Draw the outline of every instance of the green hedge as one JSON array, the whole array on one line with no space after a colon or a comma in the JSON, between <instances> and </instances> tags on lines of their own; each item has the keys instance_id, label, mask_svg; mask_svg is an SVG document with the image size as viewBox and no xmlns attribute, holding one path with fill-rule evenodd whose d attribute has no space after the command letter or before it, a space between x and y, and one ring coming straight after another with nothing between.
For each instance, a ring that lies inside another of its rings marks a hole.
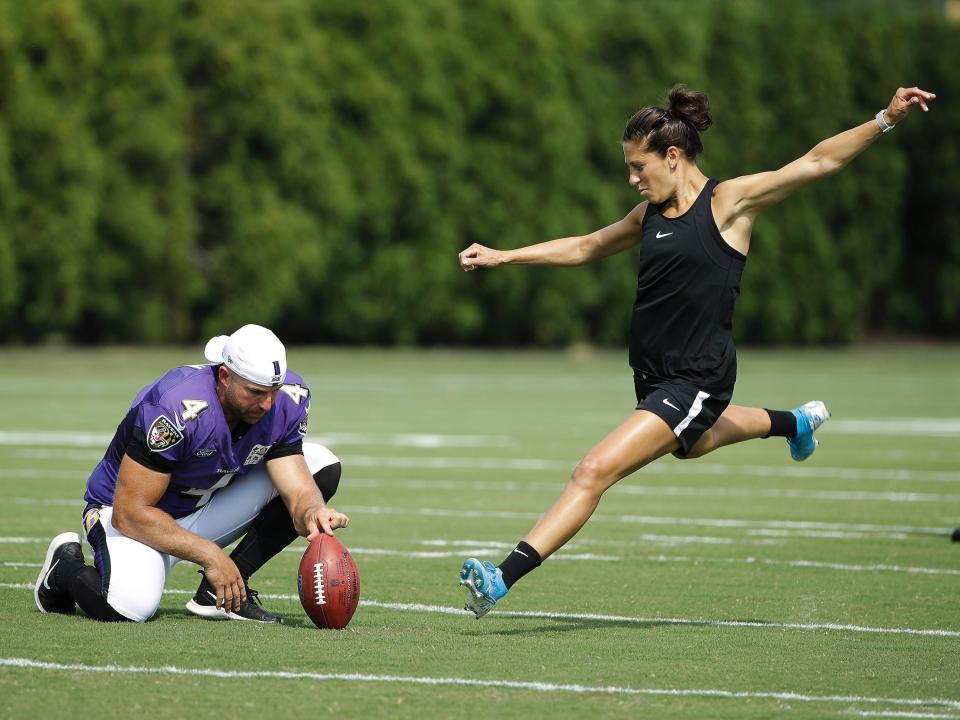
<instances>
[{"instance_id":1,"label":"green hedge","mask_svg":"<svg viewBox=\"0 0 960 720\"><path fill-rule=\"evenodd\" d=\"M960 170L957 144L960 34L935 3L567 0L384 0L363 4L337 0L176 0L33 0L0 5L0 342L183 342L252 321L270 325L288 341L405 344L557 345L577 341L623 345L635 283L636 257L631 253L580 269L510 268L464 275L455 254L472 241L505 248L589 231L622 217L638 200L626 181L619 139L625 121L638 106L659 100L679 80L708 92L716 124L705 136L704 172L719 178L771 169L799 156L819 140L869 118L902 83L936 90L941 98L929 116L912 118L841 173L802 191L758 221L736 321L739 339L755 343L844 342L874 331L960 337Z\"/></svg>"}]
</instances>

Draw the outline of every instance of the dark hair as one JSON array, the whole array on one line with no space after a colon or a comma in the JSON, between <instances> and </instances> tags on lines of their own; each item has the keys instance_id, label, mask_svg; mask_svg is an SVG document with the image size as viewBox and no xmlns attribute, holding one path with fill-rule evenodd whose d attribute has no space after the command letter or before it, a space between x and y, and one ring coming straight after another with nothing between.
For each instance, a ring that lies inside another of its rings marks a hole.
<instances>
[{"instance_id":1,"label":"dark hair","mask_svg":"<svg viewBox=\"0 0 960 720\"><path fill-rule=\"evenodd\" d=\"M678 84L669 91L667 98L668 109L654 106L647 106L636 112L628 122L623 135L623 142L645 142L647 150L665 156L668 147L675 146L681 149L690 160L695 160L704 150L699 134L709 128L712 123L712 118L706 94Z\"/></svg>"}]
</instances>

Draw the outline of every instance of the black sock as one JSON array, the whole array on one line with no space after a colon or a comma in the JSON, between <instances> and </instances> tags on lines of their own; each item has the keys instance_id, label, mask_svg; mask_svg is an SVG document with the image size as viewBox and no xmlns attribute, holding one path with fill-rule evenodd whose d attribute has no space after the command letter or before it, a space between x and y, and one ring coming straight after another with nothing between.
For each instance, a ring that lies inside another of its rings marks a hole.
<instances>
[{"instance_id":1,"label":"black sock","mask_svg":"<svg viewBox=\"0 0 960 720\"><path fill-rule=\"evenodd\" d=\"M542 561L540 554L534 548L524 541L520 541L515 548L498 566L502 573L504 583L508 589L518 580L541 565Z\"/></svg>"},{"instance_id":2,"label":"black sock","mask_svg":"<svg viewBox=\"0 0 960 720\"><path fill-rule=\"evenodd\" d=\"M765 409L769 416L771 421L771 431L763 438L774 437L779 437L794 438L797 434L797 423L796 418L791 411L785 411Z\"/></svg>"},{"instance_id":3,"label":"black sock","mask_svg":"<svg viewBox=\"0 0 960 720\"><path fill-rule=\"evenodd\" d=\"M63 586L76 603L87 616L95 620L106 622L126 622L131 621L119 613L108 603L102 587L101 578L95 567L83 565L66 577Z\"/></svg>"},{"instance_id":4,"label":"black sock","mask_svg":"<svg viewBox=\"0 0 960 720\"><path fill-rule=\"evenodd\" d=\"M281 498L277 497L265 506L254 520L245 535L230 556L246 580L272 558L288 546L298 537L289 513ZM341 463L335 463L319 470L313 477L326 503L330 500L337 489L341 473Z\"/></svg>"}]
</instances>

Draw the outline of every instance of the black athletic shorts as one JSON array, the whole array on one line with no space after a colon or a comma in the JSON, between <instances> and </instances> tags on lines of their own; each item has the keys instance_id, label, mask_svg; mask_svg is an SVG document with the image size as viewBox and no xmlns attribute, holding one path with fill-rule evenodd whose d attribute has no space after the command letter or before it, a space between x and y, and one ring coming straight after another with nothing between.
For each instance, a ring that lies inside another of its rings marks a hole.
<instances>
[{"instance_id":1,"label":"black athletic shorts","mask_svg":"<svg viewBox=\"0 0 960 720\"><path fill-rule=\"evenodd\" d=\"M699 388L687 381L671 381L657 380L635 372L634 381L637 402L636 409L647 410L664 420L680 441L679 456L686 456L704 432L714 425L731 401L733 390L733 384L725 388L707 390Z\"/></svg>"}]
</instances>

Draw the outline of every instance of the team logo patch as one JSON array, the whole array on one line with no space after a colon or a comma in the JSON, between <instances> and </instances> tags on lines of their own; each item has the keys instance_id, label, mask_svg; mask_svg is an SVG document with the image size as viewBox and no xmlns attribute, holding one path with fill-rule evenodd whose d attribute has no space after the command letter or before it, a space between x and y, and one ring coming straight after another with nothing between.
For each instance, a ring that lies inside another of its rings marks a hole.
<instances>
[{"instance_id":1,"label":"team logo patch","mask_svg":"<svg viewBox=\"0 0 960 720\"><path fill-rule=\"evenodd\" d=\"M178 444L184 437L181 431L164 415L161 415L154 420L146 434L148 447L151 451L158 452L166 450Z\"/></svg>"},{"instance_id":2,"label":"team logo patch","mask_svg":"<svg viewBox=\"0 0 960 720\"><path fill-rule=\"evenodd\" d=\"M298 431L299 429L299 434L306 436L307 432L307 426L308 424L306 420L301 422L300 421Z\"/></svg>"},{"instance_id":3,"label":"team logo patch","mask_svg":"<svg viewBox=\"0 0 960 720\"><path fill-rule=\"evenodd\" d=\"M204 449L200 449L195 452L194 455L199 458L208 458L217 453L216 449L210 448L206 448Z\"/></svg>"},{"instance_id":4,"label":"team logo patch","mask_svg":"<svg viewBox=\"0 0 960 720\"><path fill-rule=\"evenodd\" d=\"M244 466L254 465L260 463L273 445L263 445L257 444L252 449L244 462Z\"/></svg>"}]
</instances>

